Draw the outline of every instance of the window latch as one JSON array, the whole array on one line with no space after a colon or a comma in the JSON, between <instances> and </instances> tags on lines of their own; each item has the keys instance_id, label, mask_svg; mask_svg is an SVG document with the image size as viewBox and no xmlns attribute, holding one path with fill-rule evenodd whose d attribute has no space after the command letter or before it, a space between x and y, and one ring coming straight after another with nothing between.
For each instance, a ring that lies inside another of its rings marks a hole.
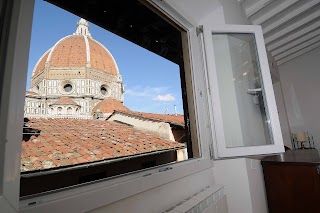
<instances>
[{"instance_id":1,"label":"window latch","mask_svg":"<svg viewBox=\"0 0 320 213\"><path fill-rule=\"evenodd\" d=\"M209 148L210 160L213 160L214 158L214 154L213 145L211 144L210 143Z\"/></svg>"},{"instance_id":2,"label":"window latch","mask_svg":"<svg viewBox=\"0 0 320 213\"><path fill-rule=\"evenodd\" d=\"M200 33L203 33L203 25L199 25L201 26L196 27L196 31L198 37Z\"/></svg>"}]
</instances>

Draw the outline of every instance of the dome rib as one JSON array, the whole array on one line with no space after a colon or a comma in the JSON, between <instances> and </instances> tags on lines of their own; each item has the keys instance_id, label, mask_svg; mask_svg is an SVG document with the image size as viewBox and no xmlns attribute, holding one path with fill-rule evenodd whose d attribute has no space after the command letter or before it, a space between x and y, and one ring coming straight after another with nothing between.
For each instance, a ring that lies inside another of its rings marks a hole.
<instances>
[{"instance_id":1,"label":"dome rib","mask_svg":"<svg viewBox=\"0 0 320 213\"><path fill-rule=\"evenodd\" d=\"M62 41L74 35L70 35L62 38L57 42L56 43L53 47L52 47L46 62L50 63L51 58L54 51L57 45Z\"/></svg>"},{"instance_id":2,"label":"dome rib","mask_svg":"<svg viewBox=\"0 0 320 213\"><path fill-rule=\"evenodd\" d=\"M107 54L107 56L109 56L111 60L111 62L115 67L115 72L112 71L114 70L111 70L111 73L115 75L119 75L119 70L116 62L113 56L110 52L106 47L96 40L92 38L87 39L89 40L89 45L91 40L92 42L96 43L99 46L103 48L104 52L105 50ZM90 49L91 60L95 59L94 58L94 55L96 55L91 53L93 52L92 49L93 47L91 46L96 46L95 43L94 45L90 45L91 48ZM100 69L98 68L96 68L95 63L92 61L91 62L91 67L96 69ZM103 69L105 72L110 73L110 71L107 70L108 67L103 67ZM107 57L103 58L105 59L109 57ZM107 61L106 63L108 63Z\"/></svg>"},{"instance_id":3,"label":"dome rib","mask_svg":"<svg viewBox=\"0 0 320 213\"><path fill-rule=\"evenodd\" d=\"M59 43L60 44L55 47L55 50L53 50L50 62L50 66L53 67L86 67L87 61L86 51L86 47L84 39L82 35L75 35L66 39L65 39Z\"/></svg>"},{"instance_id":4,"label":"dome rib","mask_svg":"<svg viewBox=\"0 0 320 213\"><path fill-rule=\"evenodd\" d=\"M37 75L39 73L45 68L45 64L47 60L48 54L49 56L49 52L51 49L51 48L45 52L40 58L37 62L33 70L32 75L33 76Z\"/></svg>"},{"instance_id":5,"label":"dome rib","mask_svg":"<svg viewBox=\"0 0 320 213\"><path fill-rule=\"evenodd\" d=\"M86 49L86 54L87 64L91 65L90 54L90 49L89 42L87 36L83 35L85 41Z\"/></svg>"}]
</instances>

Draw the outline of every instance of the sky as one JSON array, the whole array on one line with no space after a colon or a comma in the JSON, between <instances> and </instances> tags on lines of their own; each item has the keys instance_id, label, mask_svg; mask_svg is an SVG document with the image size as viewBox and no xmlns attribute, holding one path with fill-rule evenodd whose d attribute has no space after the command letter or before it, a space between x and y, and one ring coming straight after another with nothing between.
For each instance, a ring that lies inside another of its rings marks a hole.
<instances>
[{"instance_id":1,"label":"sky","mask_svg":"<svg viewBox=\"0 0 320 213\"><path fill-rule=\"evenodd\" d=\"M136 111L158 113L163 114L167 108L169 114L174 114L174 105L176 105L178 114L182 114L183 110L181 94L179 67L178 65L124 39L89 22L90 31L92 38L103 44L111 53L115 59L122 77L125 90L124 97L124 105L130 109ZM76 30L76 24L81 18L41 0L36 0L35 4L29 58L28 72L27 91L29 88L31 75L34 67L41 56L58 41L64 37L73 34Z\"/></svg>"}]
</instances>

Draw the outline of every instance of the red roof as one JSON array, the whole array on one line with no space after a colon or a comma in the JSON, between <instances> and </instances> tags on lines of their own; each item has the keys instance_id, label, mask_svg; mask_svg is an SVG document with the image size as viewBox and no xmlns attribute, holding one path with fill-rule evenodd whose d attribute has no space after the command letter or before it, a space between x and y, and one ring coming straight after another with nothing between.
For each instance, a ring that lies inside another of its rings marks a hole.
<instances>
[{"instance_id":1,"label":"red roof","mask_svg":"<svg viewBox=\"0 0 320 213\"><path fill-rule=\"evenodd\" d=\"M36 130L31 132L36 132L40 130L40 133L34 135L22 142L21 165L21 171L25 171L40 170L48 168L85 163L127 156L164 150L184 148L184 145L177 142L163 139L155 135L141 131L127 125L109 121L93 120L67 119L46 119L30 119L25 125L26 128Z\"/></svg>"},{"instance_id":2,"label":"red roof","mask_svg":"<svg viewBox=\"0 0 320 213\"><path fill-rule=\"evenodd\" d=\"M40 95L38 93L31 91L26 91L26 95Z\"/></svg>"},{"instance_id":3,"label":"red roof","mask_svg":"<svg viewBox=\"0 0 320 213\"><path fill-rule=\"evenodd\" d=\"M107 99L105 99L100 102L93 108L92 113L97 112L97 110L100 110L101 113L112 113L116 110L117 110L126 112L131 111L126 107L119 101L115 99L109 98Z\"/></svg>"},{"instance_id":4,"label":"red roof","mask_svg":"<svg viewBox=\"0 0 320 213\"><path fill-rule=\"evenodd\" d=\"M68 97L61 97L61 98L57 100L57 101L52 104L54 105L78 105L78 104Z\"/></svg>"},{"instance_id":5,"label":"red roof","mask_svg":"<svg viewBox=\"0 0 320 213\"><path fill-rule=\"evenodd\" d=\"M35 76L44 70L45 64L48 59L48 64L49 68L63 67L86 67L87 59L87 53L90 53L90 58L91 68L113 75L117 75L117 66L110 52L101 44L95 40L87 36L88 42L87 46L84 36L78 35L72 35L63 38L58 42L43 55L39 60L35 68L34 67L33 75ZM51 57L52 58L48 58L52 50Z\"/></svg>"},{"instance_id":6,"label":"red roof","mask_svg":"<svg viewBox=\"0 0 320 213\"><path fill-rule=\"evenodd\" d=\"M147 113L143 112L125 111L117 110L112 114L119 113L124 114L130 116L138 117L139 118L157 121L170 123L171 124L182 126L185 126L184 116L180 114L174 115L176 114L163 114ZM109 116L109 117L110 118L112 115Z\"/></svg>"}]
</instances>

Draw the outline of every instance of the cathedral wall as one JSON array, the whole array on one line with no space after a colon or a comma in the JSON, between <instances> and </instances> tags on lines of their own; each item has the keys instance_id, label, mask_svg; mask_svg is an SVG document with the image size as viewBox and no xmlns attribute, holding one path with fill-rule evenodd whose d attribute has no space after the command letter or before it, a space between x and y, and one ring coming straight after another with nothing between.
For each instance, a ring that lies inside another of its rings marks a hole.
<instances>
[{"instance_id":1,"label":"cathedral wall","mask_svg":"<svg viewBox=\"0 0 320 213\"><path fill-rule=\"evenodd\" d=\"M45 80L42 75L37 76L37 79L32 78L31 91L37 92L41 96L45 96L52 97L64 95L77 96L94 96L94 98L103 99L111 97L120 101L123 102L121 75L115 76L106 74L106 73L95 71L90 70L86 71L85 68L74 68L66 70L66 68L62 69L64 70L54 68L54 70L50 70ZM64 85L69 83L72 87L72 90L67 92L63 89ZM102 94L102 86L105 90L105 94ZM35 83L35 79L37 82Z\"/></svg>"}]
</instances>

